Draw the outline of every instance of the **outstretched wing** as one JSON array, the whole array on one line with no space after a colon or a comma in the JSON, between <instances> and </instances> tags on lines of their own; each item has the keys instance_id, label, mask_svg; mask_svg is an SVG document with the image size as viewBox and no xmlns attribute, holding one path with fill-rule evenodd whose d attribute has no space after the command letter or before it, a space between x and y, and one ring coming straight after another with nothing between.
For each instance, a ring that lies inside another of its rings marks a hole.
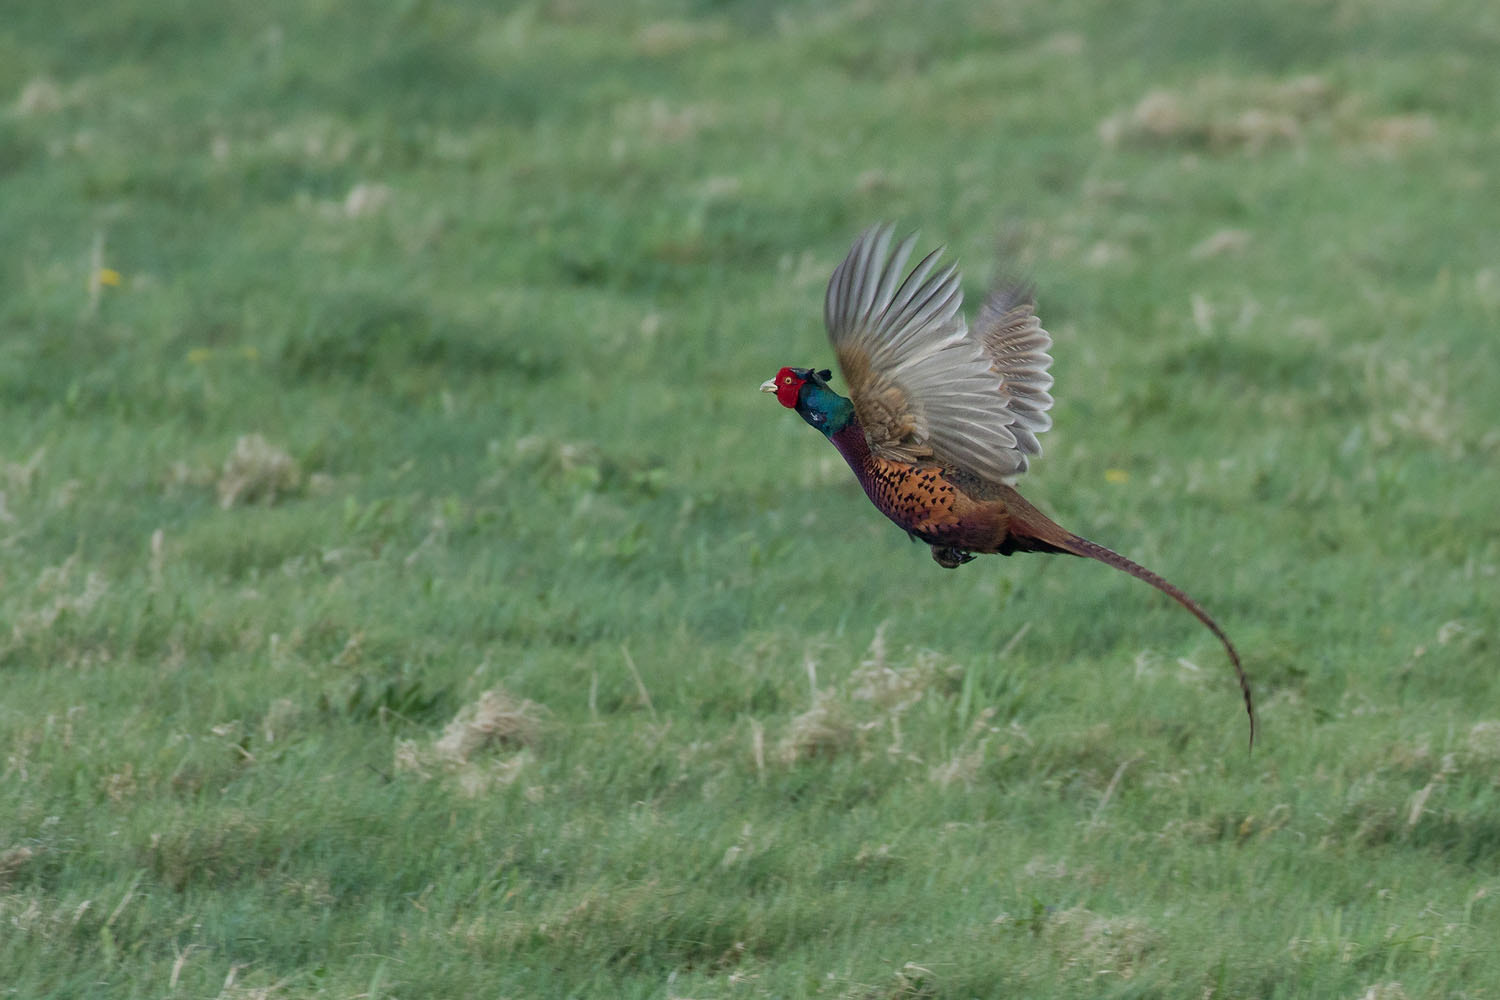
<instances>
[{"instance_id":1,"label":"outstretched wing","mask_svg":"<svg viewBox=\"0 0 1500 1000\"><path fill-rule=\"evenodd\" d=\"M825 322L857 414L874 453L893 460L954 465L986 479L1001 480L1025 471L1027 454L1040 453L1034 434L1048 426L1047 336L1037 323L1027 296L1008 293L989 301L997 303L981 338L970 335L961 314L962 295L956 268L951 265L933 275L941 249L928 255L902 280L916 236L909 236L891 250L892 227L876 226L863 233L831 277L825 301ZM1014 393L1005 380L1015 379Z\"/></svg>"}]
</instances>

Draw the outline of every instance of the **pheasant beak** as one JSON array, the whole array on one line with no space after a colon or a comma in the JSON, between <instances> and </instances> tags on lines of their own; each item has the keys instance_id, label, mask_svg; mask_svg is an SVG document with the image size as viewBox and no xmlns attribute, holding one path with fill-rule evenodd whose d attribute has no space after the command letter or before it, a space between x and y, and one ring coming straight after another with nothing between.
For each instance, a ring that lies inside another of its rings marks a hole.
<instances>
[{"instance_id":1,"label":"pheasant beak","mask_svg":"<svg viewBox=\"0 0 1500 1000\"><path fill-rule=\"evenodd\" d=\"M776 379L772 378L767 380L760 385L760 391L773 393L777 391Z\"/></svg>"}]
</instances>

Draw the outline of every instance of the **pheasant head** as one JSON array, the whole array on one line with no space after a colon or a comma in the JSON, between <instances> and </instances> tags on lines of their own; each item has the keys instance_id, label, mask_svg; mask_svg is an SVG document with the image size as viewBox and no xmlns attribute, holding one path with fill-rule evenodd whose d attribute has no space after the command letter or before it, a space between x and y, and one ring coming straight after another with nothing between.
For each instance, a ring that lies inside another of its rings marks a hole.
<instances>
[{"instance_id":1,"label":"pheasant head","mask_svg":"<svg viewBox=\"0 0 1500 1000\"><path fill-rule=\"evenodd\" d=\"M827 369L817 370L806 368L783 367L775 377L761 384L761 391L775 393L778 400L785 407L796 410L808 424L830 436L845 428L854 417L854 408L851 401L832 390L827 383L833 373Z\"/></svg>"}]
</instances>

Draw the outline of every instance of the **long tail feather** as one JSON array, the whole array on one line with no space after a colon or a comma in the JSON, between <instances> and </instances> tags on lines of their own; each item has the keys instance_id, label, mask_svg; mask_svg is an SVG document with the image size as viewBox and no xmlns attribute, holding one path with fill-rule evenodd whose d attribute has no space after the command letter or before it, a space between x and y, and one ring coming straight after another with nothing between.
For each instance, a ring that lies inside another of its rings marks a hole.
<instances>
[{"instance_id":1,"label":"long tail feather","mask_svg":"<svg viewBox=\"0 0 1500 1000\"><path fill-rule=\"evenodd\" d=\"M1189 595L1165 579L1114 551L1079 536L1072 535L1063 546L1075 554L1097 560L1129 574L1151 585L1171 598L1188 610L1218 638L1224 647L1233 665L1242 695L1249 721L1249 743L1253 748L1257 723L1250 685L1236 648L1217 622Z\"/></svg>"},{"instance_id":2,"label":"long tail feather","mask_svg":"<svg viewBox=\"0 0 1500 1000\"><path fill-rule=\"evenodd\" d=\"M1099 561L1148 583L1187 609L1219 639L1232 662L1240 688L1249 721L1249 744L1253 748L1256 734L1257 722L1250 685L1237 650L1217 622L1189 595L1162 577L1114 551L1068 531L1046 517L1012 491L1006 502L1011 510L1010 536L1014 549L1024 551L1060 551Z\"/></svg>"}]
</instances>

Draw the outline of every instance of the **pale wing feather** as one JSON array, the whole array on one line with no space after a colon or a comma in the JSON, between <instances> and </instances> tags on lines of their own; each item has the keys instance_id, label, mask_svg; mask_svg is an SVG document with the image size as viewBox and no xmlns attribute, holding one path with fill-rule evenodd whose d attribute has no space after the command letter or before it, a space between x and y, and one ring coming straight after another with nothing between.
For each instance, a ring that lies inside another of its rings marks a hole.
<instances>
[{"instance_id":1,"label":"pale wing feather","mask_svg":"<svg viewBox=\"0 0 1500 1000\"><path fill-rule=\"evenodd\" d=\"M992 370L1001 377L1002 392L1009 396L1008 408L1015 418L1010 430L1017 436L1018 449L1027 454L1040 455L1042 451L1035 435L1050 429L1051 418L1048 412L1054 401L1049 391L1054 382L1049 370L1052 360L1048 352L1053 342L1036 315L1033 293L1029 286L1015 283L1001 283L991 290L976 317L973 331L993 363Z\"/></svg>"},{"instance_id":2,"label":"pale wing feather","mask_svg":"<svg viewBox=\"0 0 1500 1000\"><path fill-rule=\"evenodd\" d=\"M957 466L985 478L1001 480L1025 470L1026 455L1039 452L1034 433L1047 428L1050 378L1046 373L1048 337L1038 324L1032 329L1021 316L1012 324L1017 332L992 341L972 337L961 314L962 296L957 269L951 265L933 274L942 250L926 255L908 275L902 276L916 238L912 234L891 249L892 227L876 226L862 234L831 277L825 301L825 321L856 410L873 450L881 456L906 461L930 461ZM1009 391L1004 380L1016 379L1016 392Z\"/></svg>"}]
</instances>

